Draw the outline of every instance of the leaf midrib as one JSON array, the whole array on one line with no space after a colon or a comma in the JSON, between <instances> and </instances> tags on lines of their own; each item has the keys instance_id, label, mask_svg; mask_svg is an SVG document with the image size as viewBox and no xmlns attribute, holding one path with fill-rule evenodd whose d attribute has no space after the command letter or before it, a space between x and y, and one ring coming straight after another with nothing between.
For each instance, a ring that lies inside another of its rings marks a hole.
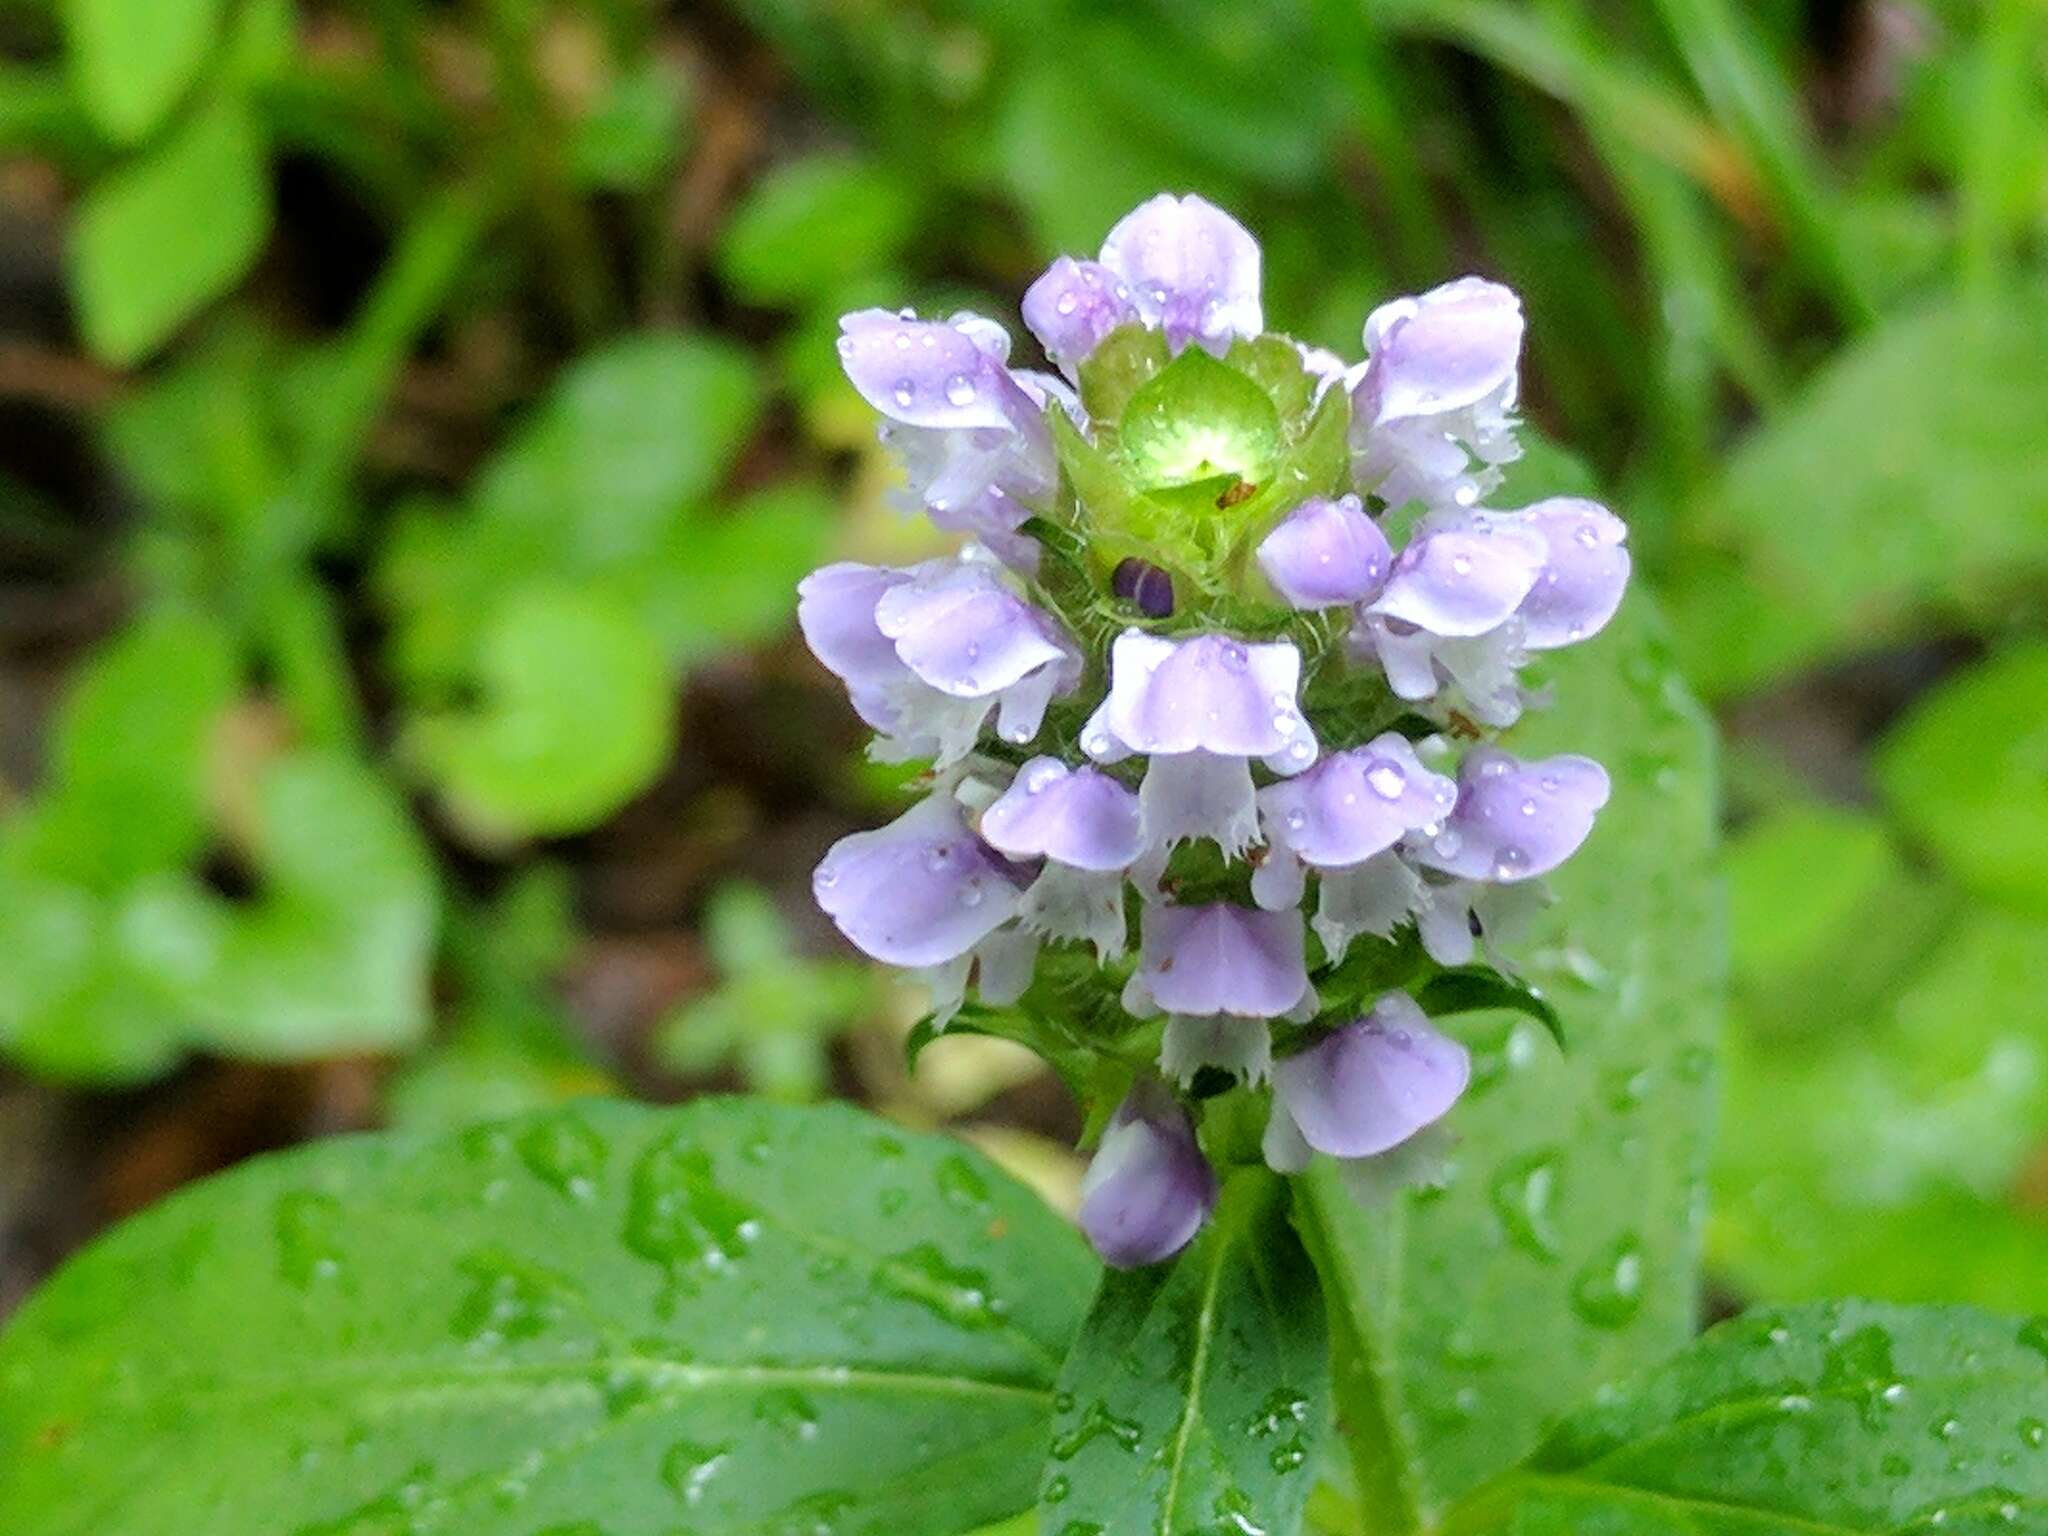
<instances>
[{"instance_id":1,"label":"leaf midrib","mask_svg":"<svg viewBox=\"0 0 2048 1536\"><path fill-rule=\"evenodd\" d=\"M226 1401L303 1398L309 1388L366 1384L374 1395L401 1402L468 1393L517 1396L508 1389L525 1386L543 1390L573 1385L602 1397L597 1372L640 1377L672 1402L694 1394L796 1387L819 1392L871 1390L879 1394L934 1395L1051 1404L1052 1388L971 1376L835 1365L715 1365L627 1355L598 1360L521 1362L467 1368L386 1360L335 1362L272 1376L250 1374L226 1380L195 1377L160 1376L152 1393L129 1404L105 1401L95 1404L95 1413L140 1416L163 1399Z\"/></svg>"}]
</instances>

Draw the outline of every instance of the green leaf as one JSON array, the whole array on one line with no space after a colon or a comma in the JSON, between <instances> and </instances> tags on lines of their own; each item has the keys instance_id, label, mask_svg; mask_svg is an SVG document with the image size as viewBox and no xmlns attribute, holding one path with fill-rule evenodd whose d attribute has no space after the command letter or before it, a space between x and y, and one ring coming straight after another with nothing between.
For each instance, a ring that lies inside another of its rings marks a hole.
<instances>
[{"instance_id":1,"label":"green leaf","mask_svg":"<svg viewBox=\"0 0 2048 1536\"><path fill-rule=\"evenodd\" d=\"M1108 1274L1060 1378L1060 1408L1040 1496L1041 1532L1110 1536L1255 1529L1282 1536L1298 1532L1330 1413L1326 1324L1314 1270L1289 1222L1284 1183L1261 1169L1241 1169L1228 1179L1215 1217L1196 1242L1170 1263Z\"/></svg>"},{"instance_id":2,"label":"green leaf","mask_svg":"<svg viewBox=\"0 0 2048 1536\"><path fill-rule=\"evenodd\" d=\"M2014 594L2028 592L2048 566L2048 464L2033 448L2048 401L2048 305L2030 288L1986 307L1954 300L1887 321L1825 366L1795 401L1739 446L1717 491L1700 511L1699 536L1729 553L1722 561L1696 560L1678 594L1676 620L1689 673L1712 692L1749 688L1820 658L1914 631L1932 614L2002 619Z\"/></svg>"},{"instance_id":3,"label":"green leaf","mask_svg":"<svg viewBox=\"0 0 2048 1536\"><path fill-rule=\"evenodd\" d=\"M239 667L231 643L219 627L192 614L167 611L143 617L97 652L81 671L57 716L44 787L25 818L6 827L10 857L49 876L105 892L114 890L145 874L182 865L199 851L208 837L207 777L213 734L240 689Z\"/></svg>"},{"instance_id":4,"label":"green leaf","mask_svg":"<svg viewBox=\"0 0 2048 1536\"><path fill-rule=\"evenodd\" d=\"M755 304L792 306L827 294L853 277L891 264L916 229L920 199L915 186L888 164L833 153L790 160L769 170L732 212L724 228L719 256L721 273L741 297Z\"/></svg>"},{"instance_id":5,"label":"green leaf","mask_svg":"<svg viewBox=\"0 0 2048 1536\"><path fill-rule=\"evenodd\" d=\"M1573 1048L1560 1055L1528 1019L1477 1016L1459 1032L1475 1044L1474 1086L1449 1123L1458 1140L1449 1187L1413 1193L1384 1210L1361 1212L1327 1166L1311 1171L1305 1193L1337 1329L1340 1414L1350 1429L1360 1497L1388 1533L1428 1527L1449 1503L1524 1455L1554 1414L1596 1387L1660 1358L1689 1337L1698 1306L1697 1188L1703 1173L1721 964L1720 913L1712 866L1715 828L1711 728L1681 682L1640 592L1598 639L1560 655L1549 671L1558 702L1508 735L1508 748L1524 756L1576 750L1606 763L1614 793L1585 848L1552 878L1558 897L1526 951L1525 977L1554 1005Z\"/></svg>"},{"instance_id":6,"label":"green leaf","mask_svg":"<svg viewBox=\"0 0 2048 1536\"><path fill-rule=\"evenodd\" d=\"M343 755L309 751L282 760L268 769L258 791L255 860L263 885L256 901L213 908L218 931L205 973L179 992L196 1021L198 1039L242 1058L294 1060L357 1051L391 1051L419 1042L429 1022L428 984L436 926L437 901L431 860L400 800L378 775ZM191 931L204 931L195 907Z\"/></svg>"},{"instance_id":7,"label":"green leaf","mask_svg":"<svg viewBox=\"0 0 2048 1536\"><path fill-rule=\"evenodd\" d=\"M246 104L225 97L203 105L145 152L93 185L79 207L69 258L71 283L85 340L96 354L112 364L131 365L151 353L198 311L233 287L252 266L267 236L272 215L262 136Z\"/></svg>"},{"instance_id":8,"label":"green leaf","mask_svg":"<svg viewBox=\"0 0 2048 1536\"><path fill-rule=\"evenodd\" d=\"M749 356L720 339L650 334L631 338L582 359L565 372L534 417L493 461L475 492L475 517L486 530L486 545L504 564L523 557L527 574L588 572L643 558L720 482L758 418L763 390Z\"/></svg>"},{"instance_id":9,"label":"green leaf","mask_svg":"<svg viewBox=\"0 0 2048 1536\"><path fill-rule=\"evenodd\" d=\"M1756 1311L1718 1327L1659 1369L1565 1421L1522 1469L1451 1518L1445 1536L1918 1536L2032 1530L2048 1522L2048 1423L2048 1319L2023 1322L1956 1307L1914 1309L1863 1302L1837 1302L1796 1309Z\"/></svg>"},{"instance_id":10,"label":"green leaf","mask_svg":"<svg viewBox=\"0 0 2048 1536\"><path fill-rule=\"evenodd\" d=\"M626 573L623 585L637 597L647 622L662 637L665 652L676 661L691 662L707 654L759 644L786 629L794 621L797 583L824 560L835 522L836 504L823 488L799 482L783 482L752 493L725 510L691 517L679 525L662 550L639 571Z\"/></svg>"},{"instance_id":11,"label":"green leaf","mask_svg":"<svg viewBox=\"0 0 2048 1536\"><path fill-rule=\"evenodd\" d=\"M1732 962L1743 979L1766 985L1827 948L1851 926L1866 904L1885 895L1906 871L1885 827L1872 816L1829 807L1792 805L1748 827L1729 847L1726 862L1730 887Z\"/></svg>"},{"instance_id":12,"label":"green leaf","mask_svg":"<svg viewBox=\"0 0 2048 1536\"><path fill-rule=\"evenodd\" d=\"M2048 954L2048 923L1980 909L1955 919L1917 962L1898 965L1868 929L1843 938L1841 949L1820 963L1803 1032L1792 1036L1745 1004L1728 1055L1709 1240L1715 1267L1746 1294L1767 1301L1805 1300L1846 1291L1896 1301L1961 1300L2016 1310L2048 1309L2048 1227L2028 1205L2022 1188L2048 1134L2048 1001L2039 984L2041 957ZM1861 973L1879 967L1882 986Z\"/></svg>"},{"instance_id":13,"label":"green leaf","mask_svg":"<svg viewBox=\"0 0 2048 1536\"><path fill-rule=\"evenodd\" d=\"M1189 181L1185 160L1160 146L1115 113L1114 98L1094 88L1091 82L1055 58L1034 58L1019 71L995 126L991 150L999 177L1023 211L1040 252L1094 252L1114 222L1164 187L1182 187ZM1232 200L1216 185L1194 187L1229 205Z\"/></svg>"},{"instance_id":14,"label":"green leaf","mask_svg":"<svg viewBox=\"0 0 2048 1536\"><path fill-rule=\"evenodd\" d=\"M138 142L154 129L191 84L217 41L228 0L62 0L59 13L65 28L68 61L75 90L98 128L120 144Z\"/></svg>"},{"instance_id":15,"label":"green leaf","mask_svg":"<svg viewBox=\"0 0 2048 1536\"><path fill-rule=\"evenodd\" d=\"M942 1137L904 1133L848 1108L797 1110L737 1100L702 1100L676 1111L600 1102L450 1137L374 1136L319 1144L208 1180L122 1227L67 1266L0 1334L0 1500L11 1536L147 1531L153 1536L274 1536L278 1530L454 1536L687 1529L705 1536L831 1527L930 1536L967 1530L1026 1505L1051 1416L1052 1379L1083 1313L1094 1267L1071 1229L979 1154Z\"/></svg>"},{"instance_id":16,"label":"green leaf","mask_svg":"<svg viewBox=\"0 0 2048 1536\"><path fill-rule=\"evenodd\" d=\"M1875 767L1879 787L1897 820L1965 884L1995 899L2048 916L2048 643L2028 642L1974 668L1923 697L1878 748Z\"/></svg>"},{"instance_id":17,"label":"green leaf","mask_svg":"<svg viewBox=\"0 0 2048 1536\"><path fill-rule=\"evenodd\" d=\"M534 585L505 597L481 641L477 667L482 699L473 711L419 718L408 731L413 758L437 782L453 816L485 839L575 832L604 820L649 784L670 756L675 732L670 671L656 639L626 605L601 593L563 585Z\"/></svg>"},{"instance_id":18,"label":"green leaf","mask_svg":"<svg viewBox=\"0 0 2048 1536\"><path fill-rule=\"evenodd\" d=\"M580 186L610 190L641 191L652 187L675 163L688 138L689 79L663 59L654 56L612 78L588 113L575 124L567 148L570 176Z\"/></svg>"}]
</instances>

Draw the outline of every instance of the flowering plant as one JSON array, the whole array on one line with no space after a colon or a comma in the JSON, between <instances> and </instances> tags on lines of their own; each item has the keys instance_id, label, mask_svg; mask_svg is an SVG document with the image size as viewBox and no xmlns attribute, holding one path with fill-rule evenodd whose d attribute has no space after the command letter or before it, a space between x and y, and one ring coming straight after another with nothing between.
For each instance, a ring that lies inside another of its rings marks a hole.
<instances>
[{"instance_id":1,"label":"flowering plant","mask_svg":"<svg viewBox=\"0 0 2048 1536\"><path fill-rule=\"evenodd\" d=\"M905 468L907 503L966 539L960 553L906 569L832 564L801 585L804 636L876 732L876 756L933 763L925 798L886 827L844 838L816 869L816 898L858 948L929 983L933 1009L924 1038L952 1026L1009 1036L1046 1051L1086 1098L1098 1143L1079 1214L1091 1243L1112 1266L1155 1264L1187 1245L1216 1206L1219 1172L1254 1159L1287 1174L1329 1157L1361 1200L1440 1175L1471 1058L1433 1017L1505 1000L1550 1017L1507 958L1553 871L1582 845L1610 792L1607 772L1585 755L1520 758L1494 740L1533 700L1518 674L1530 657L1595 635L1617 611L1631 569L1622 520L1581 497L1490 506L1512 459L1523 312L1511 290L1471 276L1379 307L1365 321L1366 360L1356 365L1264 330L1258 244L1232 217L1200 198L1159 195L1116 224L1095 260L1058 259L1024 294L1023 318L1058 373L1010 367L1011 337L988 318L863 311L843 318L840 359Z\"/></svg>"}]
</instances>

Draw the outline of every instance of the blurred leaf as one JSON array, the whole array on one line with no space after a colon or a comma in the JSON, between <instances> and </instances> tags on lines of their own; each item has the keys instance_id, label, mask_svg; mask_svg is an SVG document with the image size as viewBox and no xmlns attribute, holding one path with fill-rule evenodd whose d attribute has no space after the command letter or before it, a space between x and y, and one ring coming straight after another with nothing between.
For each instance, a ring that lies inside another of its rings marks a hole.
<instances>
[{"instance_id":1,"label":"blurred leaf","mask_svg":"<svg viewBox=\"0 0 2048 1536\"><path fill-rule=\"evenodd\" d=\"M216 42L227 7L227 0L60 0L59 11L64 24L71 73L78 95L102 131L117 142L131 143L148 136L194 80Z\"/></svg>"},{"instance_id":2,"label":"blurred leaf","mask_svg":"<svg viewBox=\"0 0 2048 1536\"><path fill-rule=\"evenodd\" d=\"M704 1075L730 1063L751 1089L775 1098L802 1102L821 1097L829 1085L828 1042L874 1009L878 996L878 978L867 965L838 959L815 960L796 953L789 927L765 891L747 882L731 882L718 889L704 918L706 939L722 977L711 990L679 1007L659 1028L655 1049L666 1066L684 1075Z\"/></svg>"},{"instance_id":3,"label":"blurred leaf","mask_svg":"<svg viewBox=\"0 0 2048 1536\"><path fill-rule=\"evenodd\" d=\"M1551 878L1559 896L1525 951L1523 973L1560 1015L1572 1050L1558 1054L1531 1020L1477 1014L1460 1035L1474 1043L1474 1084L1456 1115L1453 1177L1442 1192L1417 1191L1380 1210L1362 1211L1327 1165L1311 1171L1306 1189L1326 1292L1337 1320L1339 1408L1351 1434L1360 1497L1381 1530L1398 1533L1431 1526L1448 1504L1525 1455L1557 1412L1602 1384L1658 1360L1689 1337L1699 1306L1697 1192L1703 1174L1722 968L1720 903L1712 871L1715 826L1711 729L1681 682L1640 591L1601 636L1550 663L1558 703L1508 734L1508 749L1525 755L1574 750L1604 761L1614 777L1613 796L1581 853Z\"/></svg>"},{"instance_id":4,"label":"blurred leaf","mask_svg":"<svg viewBox=\"0 0 2048 1536\"><path fill-rule=\"evenodd\" d=\"M1156 147L1112 115L1105 96L1062 62L1034 62L1015 81L1007 107L995 128L995 149L1007 186L1024 210L1041 254L1092 255L1117 219L1163 188L1183 189L1190 178L1186 164ZM1198 184L1192 189L1216 194L1219 187Z\"/></svg>"},{"instance_id":5,"label":"blurred leaf","mask_svg":"<svg viewBox=\"0 0 2048 1536\"><path fill-rule=\"evenodd\" d=\"M655 185L686 149L690 95L688 80L657 55L615 75L588 113L573 126L567 151L570 176L580 186L618 191L643 191Z\"/></svg>"},{"instance_id":6,"label":"blurred leaf","mask_svg":"<svg viewBox=\"0 0 2048 1536\"><path fill-rule=\"evenodd\" d=\"M142 875L184 864L206 844L210 820L207 799L212 735L239 690L238 664L228 638L217 626L194 615L168 611L142 617L88 660L62 704L54 727L44 787L26 814L5 828L10 856L45 875L109 894Z\"/></svg>"},{"instance_id":7,"label":"blurred leaf","mask_svg":"<svg viewBox=\"0 0 2048 1536\"><path fill-rule=\"evenodd\" d=\"M115 1084L143 1080L170 1068L183 1052L188 1022L172 992L176 982L207 964L212 934L194 931L188 917L203 896L184 876L167 873L146 875L124 891L106 897L61 880L17 869L11 859L0 864L0 947L11 959L0 971L0 1042L12 1056L42 1073L63 1079Z\"/></svg>"},{"instance_id":8,"label":"blurred leaf","mask_svg":"<svg viewBox=\"0 0 2048 1536\"><path fill-rule=\"evenodd\" d=\"M477 665L480 698L474 710L419 718L407 733L412 757L436 781L453 817L487 839L563 834L584 829L607 818L651 782L667 760L674 742L672 683L658 645L634 614L613 597L569 586L537 584L504 597L480 643Z\"/></svg>"},{"instance_id":9,"label":"blurred leaf","mask_svg":"<svg viewBox=\"0 0 2048 1536\"><path fill-rule=\"evenodd\" d=\"M795 615L797 582L823 562L834 527L836 507L828 493L813 485L786 481L750 494L726 509L694 516L680 523L656 558L626 575L625 587L638 596L646 622L661 636L667 655L687 663L709 653L759 644L788 628Z\"/></svg>"},{"instance_id":10,"label":"blurred leaf","mask_svg":"<svg viewBox=\"0 0 2048 1536\"><path fill-rule=\"evenodd\" d=\"M2024 289L1994 307L1947 302L1887 322L1824 366L1792 405L1758 429L1738 448L1716 493L1701 510L1701 532L1727 550L1724 563L1701 562L1684 573L1677 604L1678 630L1691 677L1715 692L1752 687L1827 655L1866 648L1913 630L1929 611L1993 617L2048 566L2048 460L2033 450L2048 403L2048 305L2039 289Z\"/></svg>"},{"instance_id":11,"label":"blurred leaf","mask_svg":"<svg viewBox=\"0 0 2048 1536\"><path fill-rule=\"evenodd\" d=\"M643 557L682 514L708 495L723 477L758 417L763 394L751 358L721 339L651 334L626 339L578 361L558 380L537 412L486 470L475 492L475 518L507 565L515 555L530 560L529 573L578 574Z\"/></svg>"},{"instance_id":12,"label":"blurred leaf","mask_svg":"<svg viewBox=\"0 0 2048 1536\"><path fill-rule=\"evenodd\" d=\"M755 304L793 306L835 290L851 278L891 264L916 230L920 200L916 186L886 163L833 154L811 156L779 163L754 185L730 215L722 233L719 263L724 278L744 300Z\"/></svg>"},{"instance_id":13,"label":"blurred leaf","mask_svg":"<svg viewBox=\"0 0 2048 1536\"><path fill-rule=\"evenodd\" d=\"M759 518L714 517L701 509L757 420L762 391L751 359L722 341L651 335L624 341L571 367L523 430L489 465L462 513L422 503L407 510L384 549L377 580L398 618L393 641L400 669L415 686L445 689L470 675L491 631L502 631L504 595L536 582L581 582L587 600L632 611L675 661L771 631L793 607L791 592L826 524L816 495L778 487L751 503Z\"/></svg>"},{"instance_id":14,"label":"blurred leaf","mask_svg":"<svg viewBox=\"0 0 2048 1536\"><path fill-rule=\"evenodd\" d=\"M1801 1035L1737 1033L1728 1060L1711 1238L1714 1260L1745 1293L1767 1300L1801 1300L1847 1291L1899 1301L1959 1299L2018 1309L2048 1308L2048 1211L2019 1209L2015 1188L2048 1143L2048 997L2039 985L2048 924L1981 910L1968 915L1867 1013L1828 1012ZM1851 938L1832 968L1849 978L1863 960Z\"/></svg>"},{"instance_id":15,"label":"blurred leaf","mask_svg":"<svg viewBox=\"0 0 2048 1536\"><path fill-rule=\"evenodd\" d=\"M271 214L267 167L259 130L247 105L229 97L203 104L164 138L90 187L79 208L70 254L71 283L85 340L107 362L123 365L138 362L169 338L185 321L233 287L251 267L268 236ZM174 8L184 0L162 0Z\"/></svg>"},{"instance_id":16,"label":"blurred leaf","mask_svg":"<svg viewBox=\"0 0 2048 1536\"><path fill-rule=\"evenodd\" d=\"M1306 187L1324 167L1324 154L1338 116L1328 74L1300 69L1315 43L1302 6L1178 3L1140 5L1080 21L1064 44L1070 69L1093 86L1097 98L1114 102L1189 159L1200 161L1226 174L1289 187Z\"/></svg>"},{"instance_id":17,"label":"blurred leaf","mask_svg":"<svg viewBox=\"0 0 2048 1536\"><path fill-rule=\"evenodd\" d=\"M391 1128L413 1133L439 1133L543 1110L577 1100L619 1093L618 1085L602 1071L573 1055L541 1051L520 1035L484 1020L459 1023L450 1033L410 1059L384 1089L384 1119Z\"/></svg>"},{"instance_id":18,"label":"blurred leaf","mask_svg":"<svg viewBox=\"0 0 2048 1536\"><path fill-rule=\"evenodd\" d=\"M1748 1536L1913 1536L1940 1531L1983 1533L2037 1528L2048 1519L2048 1458L2038 1454L2048 1328L1958 1307L1914 1309L1852 1301L1785 1310L1761 1309L1719 1326L1645 1378L1611 1390L1559 1426L1524 1467L1456 1513L1444 1536L1683 1536L1741 1532Z\"/></svg>"},{"instance_id":19,"label":"blurred leaf","mask_svg":"<svg viewBox=\"0 0 2048 1536\"><path fill-rule=\"evenodd\" d=\"M425 1033L437 901L431 860L397 795L370 770L339 756L308 750L270 766L260 785L253 861L262 883L254 901L215 906L216 950L203 977L182 991L203 1040L242 1058L291 1060L361 1051L392 1051L415 1043Z\"/></svg>"},{"instance_id":20,"label":"blurred leaf","mask_svg":"<svg viewBox=\"0 0 2048 1536\"><path fill-rule=\"evenodd\" d=\"M1740 1017L1757 1037L1833 1034L1892 1004L1900 985L1941 937L1960 899L1954 889L1908 868L1889 831L1867 815L1839 809L1792 804L1746 828L1729 851L1733 976Z\"/></svg>"},{"instance_id":21,"label":"blurred leaf","mask_svg":"<svg viewBox=\"0 0 2048 1536\"><path fill-rule=\"evenodd\" d=\"M967 1531L1027 1504L1051 1418L1053 1376L1078 1326L1096 1268L1070 1228L978 1153L948 1138L904 1132L845 1107L804 1110L709 1099L675 1111L599 1103L441 1138L378 1136L339 1139L245 1165L144 1214L77 1258L0 1334L0 1501L12 1536L148 1530L151 1536L274 1536L281 1509L296 1528L366 1531L425 1520L471 1536L670 1529L680 1513L704 1536L835 1525L917 1536Z\"/></svg>"},{"instance_id":22,"label":"blurred leaf","mask_svg":"<svg viewBox=\"0 0 2048 1536\"><path fill-rule=\"evenodd\" d=\"M1327 1334L1316 1273L1288 1219L1286 1183L1260 1168L1233 1173L1208 1227L1173 1261L1107 1274L1059 1379L1061 1405L1040 1490L1041 1532L1297 1531L1330 1423Z\"/></svg>"},{"instance_id":23,"label":"blurred leaf","mask_svg":"<svg viewBox=\"0 0 2048 1536\"><path fill-rule=\"evenodd\" d=\"M2028 641L1952 679L1924 697L1880 745L1874 764L1879 787L1897 820L1965 884L1993 898L2048 916L2048 643Z\"/></svg>"},{"instance_id":24,"label":"blurred leaf","mask_svg":"<svg viewBox=\"0 0 2048 1536\"><path fill-rule=\"evenodd\" d=\"M1823 806L1790 806L1747 828L1729 847L1726 858L1731 910L1731 960L1743 980L1766 985L1854 931L1851 926L1864 907L1906 876L1903 864L1884 825L1866 814Z\"/></svg>"}]
</instances>

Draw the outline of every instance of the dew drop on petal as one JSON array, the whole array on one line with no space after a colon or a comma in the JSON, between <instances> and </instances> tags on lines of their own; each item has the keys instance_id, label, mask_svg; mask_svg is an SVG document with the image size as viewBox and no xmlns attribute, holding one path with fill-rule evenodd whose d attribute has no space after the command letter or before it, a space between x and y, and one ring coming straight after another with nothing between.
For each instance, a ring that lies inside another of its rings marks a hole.
<instances>
[{"instance_id":1,"label":"dew drop on petal","mask_svg":"<svg viewBox=\"0 0 2048 1536\"><path fill-rule=\"evenodd\" d=\"M915 396L914 389L908 380L901 380L895 386L892 392L894 400L901 407L907 408L913 403Z\"/></svg>"},{"instance_id":2,"label":"dew drop on petal","mask_svg":"<svg viewBox=\"0 0 2048 1536\"><path fill-rule=\"evenodd\" d=\"M1391 800L1399 798L1406 788L1405 774L1393 763L1381 761L1373 764L1366 772L1366 781L1373 791L1384 799Z\"/></svg>"},{"instance_id":3,"label":"dew drop on petal","mask_svg":"<svg viewBox=\"0 0 2048 1536\"><path fill-rule=\"evenodd\" d=\"M964 407L972 403L976 396L977 391L973 381L964 374L956 374L949 379L945 387L946 399L955 407Z\"/></svg>"}]
</instances>

